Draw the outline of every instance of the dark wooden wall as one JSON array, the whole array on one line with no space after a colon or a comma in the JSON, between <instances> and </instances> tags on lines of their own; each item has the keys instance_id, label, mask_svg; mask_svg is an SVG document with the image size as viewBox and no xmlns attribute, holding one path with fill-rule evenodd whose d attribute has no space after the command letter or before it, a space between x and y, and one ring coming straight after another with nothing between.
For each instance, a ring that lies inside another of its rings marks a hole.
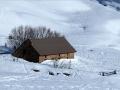
<instances>
[{"instance_id":1,"label":"dark wooden wall","mask_svg":"<svg viewBox=\"0 0 120 90\"><path fill-rule=\"evenodd\" d=\"M33 62L39 62L39 55L33 47L32 47L30 42L28 41L27 41L21 45L16 51L11 54L14 56L20 58L22 58L28 61Z\"/></svg>"}]
</instances>

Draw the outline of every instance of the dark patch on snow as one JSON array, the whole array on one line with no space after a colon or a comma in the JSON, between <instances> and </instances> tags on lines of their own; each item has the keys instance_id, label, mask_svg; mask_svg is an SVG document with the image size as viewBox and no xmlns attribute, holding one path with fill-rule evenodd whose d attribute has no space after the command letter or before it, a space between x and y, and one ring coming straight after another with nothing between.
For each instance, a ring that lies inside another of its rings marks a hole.
<instances>
[{"instance_id":1,"label":"dark patch on snow","mask_svg":"<svg viewBox=\"0 0 120 90\"><path fill-rule=\"evenodd\" d=\"M34 69L32 70L35 72L40 72L40 70Z\"/></svg>"},{"instance_id":2,"label":"dark patch on snow","mask_svg":"<svg viewBox=\"0 0 120 90\"><path fill-rule=\"evenodd\" d=\"M92 52L95 50L91 49L88 51Z\"/></svg>"},{"instance_id":3,"label":"dark patch on snow","mask_svg":"<svg viewBox=\"0 0 120 90\"><path fill-rule=\"evenodd\" d=\"M54 75L54 73L50 71L49 70L49 75Z\"/></svg>"},{"instance_id":4,"label":"dark patch on snow","mask_svg":"<svg viewBox=\"0 0 120 90\"><path fill-rule=\"evenodd\" d=\"M64 75L68 76L72 75L68 73L63 73Z\"/></svg>"},{"instance_id":5,"label":"dark patch on snow","mask_svg":"<svg viewBox=\"0 0 120 90\"><path fill-rule=\"evenodd\" d=\"M108 76L112 75L117 74L117 71L115 69L114 71L108 72L100 72L99 74L102 76Z\"/></svg>"},{"instance_id":6,"label":"dark patch on snow","mask_svg":"<svg viewBox=\"0 0 120 90\"><path fill-rule=\"evenodd\" d=\"M58 76L60 73L57 73Z\"/></svg>"}]
</instances>

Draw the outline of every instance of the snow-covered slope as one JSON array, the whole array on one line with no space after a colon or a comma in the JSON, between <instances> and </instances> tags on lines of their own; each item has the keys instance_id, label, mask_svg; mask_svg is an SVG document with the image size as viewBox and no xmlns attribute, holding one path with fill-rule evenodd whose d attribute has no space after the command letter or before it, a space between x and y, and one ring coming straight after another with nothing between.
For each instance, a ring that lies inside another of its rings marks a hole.
<instances>
[{"instance_id":1,"label":"snow-covered slope","mask_svg":"<svg viewBox=\"0 0 120 90\"><path fill-rule=\"evenodd\" d=\"M115 44L120 42L118 42L119 38L119 31L120 27L119 24L120 20L120 16L119 12L117 12L108 7L105 7L101 5L96 2L88 0L74 0L66 1L62 0L58 1L52 0L51 1L45 0L38 1L30 0L25 0L17 1L13 0L9 1L0 1L0 26L0 30L1 28L0 34L6 35L6 37L13 27L21 25L25 25L40 26L38 25L46 26L63 33L64 34L69 36L68 39L74 38L71 40L76 43L76 38L80 38L78 39L77 40L82 44L89 44L93 45L97 44L99 45L103 44L104 45L113 43Z\"/></svg>"},{"instance_id":2,"label":"snow-covered slope","mask_svg":"<svg viewBox=\"0 0 120 90\"><path fill-rule=\"evenodd\" d=\"M14 90L18 89L27 90L25 89L33 90L38 89L49 90L75 90L79 89L88 90L108 90L106 89L115 90L120 90L119 83L120 59L120 24L120 13L112 8L108 6L103 6L94 0L37 0L20 0L22 1L14 0L8 1L0 1L0 44L4 45L4 41L6 40L6 36L8 35L12 28L21 25L42 26L46 26L61 33L65 35L66 37L75 48L77 51L75 58L72 61L72 70L64 69L55 69L50 66L52 65L41 64L37 64L26 62L19 60L17 62L13 62L14 58L8 55L0 55L1 62L0 63L0 87L3 90L8 90L10 86ZM98 73L105 70L117 70L118 75L107 77L103 77L99 76ZM63 75L53 76L49 76L48 73L49 70L54 72L72 72L72 77L67 77ZM39 67L41 72L37 73L31 72L31 69L37 65Z\"/></svg>"},{"instance_id":3,"label":"snow-covered slope","mask_svg":"<svg viewBox=\"0 0 120 90\"><path fill-rule=\"evenodd\" d=\"M69 13L80 11L85 11L89 10L89 7L85 4L81 2L74 0L76 1L63 1L65 0L57 1L53 0L49 1L50 0L40 1L28 0L24 0L18 1L12 0L10 1L0 1L1 2L0 5L1 11L0 9L1 26L0 28L5 31L3 33L2 31L0 32L5 34L5 33L10 31L13 27L20 25L30 25L34 26L43 25L48 27L52 27L54 29L64 30L60 28L64 27L65 29L64 22L64 21L68 18L61 14L66 12ZM83 7L79 8L79 6L80 5Z\"/></svg>"},{"instance_id":4,"label":"snow-covered slope","mask_svg":"<svg viewBox=\"0 0 120 90\"><path fill-rule=\"evenodd\" d=\"M109 6L117 10L118 11L120 11L120 1L118 0L97 0L99 3L105 6Z\"/></svg>"}]
</instances>

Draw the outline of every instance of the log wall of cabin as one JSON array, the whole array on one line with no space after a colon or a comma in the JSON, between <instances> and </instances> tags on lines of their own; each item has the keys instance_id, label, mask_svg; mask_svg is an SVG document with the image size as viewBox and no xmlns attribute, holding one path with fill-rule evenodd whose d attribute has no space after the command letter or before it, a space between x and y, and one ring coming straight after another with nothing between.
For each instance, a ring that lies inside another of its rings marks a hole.
<instances>
[{"instance_id":1,"label":"log wall of cabin","mask_svg":"<svg viewBox=\"0 0 120 90\"><path fill-rule=\"evenodd\" d=\"M57 55L59 54L55 55L49 55L43 56L39 56L39 62L41 62L45 60L49 60L62 59L70 59L74 58L74 53L69 53L65 54L61 54Z\"/></svg>"},{"instance_id":2,"label":"log wall of cabin","mask_svg":"<svg viewBox=\"0 0 120 90\"><path fill-rule=\"evenodd\" d=\"M45 59L51 60L49 59L56 60L54 59L59 59L59 55L49 55L45 57L47 58Z\"/></svg>"},{"instance_id":3,"label":"log wall of cabin","mask_svg":"<svg viewBox=\"0 0 120 90\"><path fill-rule=\"evenodd\" d=\"M68 58L68 54L60 54L60 59L64 59Z\"/></svg>"},{"instance_id":4,"label":"log wall of cabin","mask_svg":"<svg viewBox=\"0 0 120 90\"><path fill-rule=\"evenodd\" d=\"M45 56L44 56L39 56L39 62L41 62L47 59L46 58Z\"/></svg>"},{"instance_id":5,"label":"log wall of cabin","mask_svg":"<svg viewBox=\"0 0 120 90\"><path fill-rule=\"evenodd\" d=\"M68 58L70 59L74 58L74 53L68 53Z\"/></svg>"}]
</instances>

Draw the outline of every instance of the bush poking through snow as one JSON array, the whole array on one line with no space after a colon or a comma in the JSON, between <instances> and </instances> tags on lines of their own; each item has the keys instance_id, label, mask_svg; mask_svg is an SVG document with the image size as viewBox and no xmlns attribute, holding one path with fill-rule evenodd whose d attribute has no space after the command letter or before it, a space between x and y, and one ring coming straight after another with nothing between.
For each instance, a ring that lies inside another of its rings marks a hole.
<instances>
[{"instance_id":1,"label":"bush poking through snow","mask_svg":"<svg viewBox=\"0 0 120 90\"><path fill-rule=\"evenodd\" d=\"M35 72L40 72L40 71L36 69L31 69Z\"/></svg>"},{"instance_id":2,"label":"bush poking through snow","mask_svg":"<svg viewBox=\"0 0 120 90\"><path fill-rule=\"evenodd\" d=\"M71 69L71 60L61 60L63 61L59 60L57 60L57 59L53 61L53 67L56 68L67 69Z\"/></svg>"},{"instance_id":3,"label":"bush poking through snow","mask_svg":"<svg viewBox=\"0 0 120 90\"><path fill-rule=\"evenodd\" d=\"M13 62L18 62L18 58L13 57L12 61L13 59Z\"/></svg>"},{"instance_id":4,"label":"bush poking through snow","mask_svg":"<svg viewBox=\"0 0 120 90\"><path fill-rule=\"evenodd\" d=\"M49 70L49 75L54 75L54 73L50 71Z\"/></svg>"},{"instance_id":5,"label":"bush poking through snow","mask_svg":"<svg viewBox=\"0 0 120 90\"><path fill-rule=\"evenodd\" d=\"M60 73L57 73L58 76Z\"/></svg>"},{"instance_id":6,"label":"bush poking through snow","mask_svg":"<svg viewBox=\"0 0 120 90\"><path fill-rule=\"evenodd\" d=\"M100 72L99 74L102 76L108 76L112 75L117 74L117 71L115 69L114 71L108 72Z\"/></svg>"},{"instance_id":7,"label":"bush poking through snow","mask_svg":"<svg viewBox=\"0 0 120 90\"><path fill-rule=\"evenodd\" d=\"M62 68L67 69L71 69L71 60L64 61L64 60L61 62L60 63L58 66L58 67L64 69Z\"/></svg>"},{"instance_id":8,"label":"bush poking through snow","mask_svg":"<svg viewBox=\"0 0 120 90\"><path fill-rule=\"evenodd\" d=\"M68 73L63 73L64 75L68 76L72 75Z\"/></svg>"},{"instance_id":9,"label":"bush poking through snow","mask_svg":"<svg viewBox=\"0 0 120 90\"><path fill-rule=\"evenodd\" d=\"M53 62L53 66L54 68L58 68L58 60L54 60Z\"/></svg>"}]
</instances>

